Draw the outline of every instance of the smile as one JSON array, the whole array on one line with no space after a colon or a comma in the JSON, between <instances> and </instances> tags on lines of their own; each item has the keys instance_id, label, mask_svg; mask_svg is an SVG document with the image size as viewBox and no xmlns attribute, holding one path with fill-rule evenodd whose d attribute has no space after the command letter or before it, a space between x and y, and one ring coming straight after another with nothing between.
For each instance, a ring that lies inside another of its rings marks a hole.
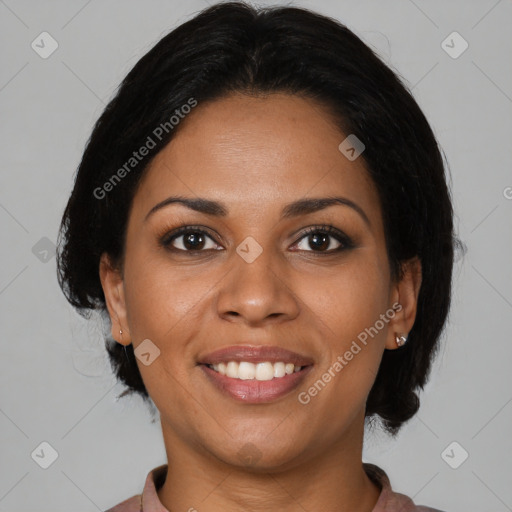
<instances>
[{"instance_id":1,"label":"smile","mask_svg":"<svg viewBox=\"0 0 512 512\"><path fill-rule=\"evenodd\" d=\"M269 361L254 364L248 361L230 361L226 363L222 362L217 364L207 365L212 369L217 372L230 378L244 380L249 380L268 381L277 378L282 378L295 372L298 372L304 367L295 365L292 363L279 362L273 363Z\"/></svg>"},{"instance_id":2,"label":"smile","mask_svg":"<svg viewBox=\"0 0 512 512\"><path fill-rule=\"evenodd\" d=\"M213 389L225 396L229 397L241 402L254 404L271 402L283 397L298 387L314 366L314 360L309 356L297 353L278 346L241 344L226 347L198 357L198 365L206 376L209 383L213 384Z\"/></svg>"}]
</instances>

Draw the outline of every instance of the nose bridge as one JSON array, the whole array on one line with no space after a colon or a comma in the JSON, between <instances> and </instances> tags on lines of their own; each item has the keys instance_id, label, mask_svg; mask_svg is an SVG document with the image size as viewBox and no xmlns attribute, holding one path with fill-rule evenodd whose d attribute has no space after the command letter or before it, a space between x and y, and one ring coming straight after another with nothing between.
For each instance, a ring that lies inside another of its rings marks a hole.
<instances>
[{"instance_id":1,"label":"nose bridge","mask_svg":"<svg viewBox=\"0 0 512 512\"><path fill-rule=\"evenodd\" d=\"M284 275L281 271L283 263L274 250L259 244L253 237L247 237L237 246L230 262L232 269L228 274L220 291L217 304L219 316L239 316L252 323L259 322L270 316L274 317L282 315L291 316L295 315L298 310L296 301Z\"/></svg>"},{"instance_id":2,"label":"nose bridge","mask_svg":"<svg viewBox=\"0 0 512 512\"><path fill-rule=\"evenodd\" d=\"M233 263L235 270L240 276L244 276L245 280L253 282L256 284L260 283L268 288L269 282L276 278L275 276L278 265L277 256L269 244L265 245L260 245L255 238L249 236L240 243L237 247ZM265 244L266 240L261 242Z\"/></svg>"}]
</instances>

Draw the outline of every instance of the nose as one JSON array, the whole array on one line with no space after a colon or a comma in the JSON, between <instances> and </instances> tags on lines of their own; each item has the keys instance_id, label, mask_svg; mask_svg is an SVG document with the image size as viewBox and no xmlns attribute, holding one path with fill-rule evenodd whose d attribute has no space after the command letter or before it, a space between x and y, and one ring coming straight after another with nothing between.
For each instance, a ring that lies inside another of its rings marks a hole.
<instances>
[{"instance_id":1,"label":"nose","mask_svg":"<svg viewBox=\"0 0 512 512\"><path fill-rule=\"evenodd\" d=\"M253 261L245 259L237 253L233 254L231 270L221 282L217 298L217 310L220 317L232 322L242 322L252 326L261 326L267 323L291 320L299 314L299 302L293 290L291 271L287 266L285 259L279 258L269 249L264 249Z\"/></svg>"}]
</instances>

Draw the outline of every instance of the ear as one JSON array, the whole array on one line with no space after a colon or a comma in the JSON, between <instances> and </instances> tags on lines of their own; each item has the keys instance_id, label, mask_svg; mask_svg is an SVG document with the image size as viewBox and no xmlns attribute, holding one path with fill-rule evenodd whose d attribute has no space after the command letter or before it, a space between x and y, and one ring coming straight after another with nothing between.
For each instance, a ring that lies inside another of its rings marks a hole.
<instances>
[{"instance_id":1,"label":"ear","mask_svg":"<svg viewBox=\"0 0 512 512\"><path fill-rule=\"evenodd\" d=\"M100 260L99 273L108 311L111 319L111 331L112 337L122 345L130 345L131 339L127 319L124 289L124 283L121 271L112 265L107 253L102 253Z\"/></svg>"},{"instance_id":2,"label":"ear","mask_svg":"<svg viewBox=\"0 0 512 512\"><path fill-rule=\"evenodd\" d=\"M394 285L391 294L391 306L395 311L395 316L390 320L389 325L385 348L390 350L399 348L396 342L396 336L403 336L407 337L413 326L416 317L418 297L422 280L422 273L421 262L417 256L403 263L402 264L403 275L401 280Z\"/></svg>"}]
</instances>

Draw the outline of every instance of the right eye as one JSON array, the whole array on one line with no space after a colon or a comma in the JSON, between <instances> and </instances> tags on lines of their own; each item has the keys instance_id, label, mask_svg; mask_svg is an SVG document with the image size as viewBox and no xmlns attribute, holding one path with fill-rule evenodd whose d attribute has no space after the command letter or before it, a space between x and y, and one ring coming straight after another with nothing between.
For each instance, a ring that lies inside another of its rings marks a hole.
<instances>
[{"instance_id":1,"label":"right eye","mask_svg":"<svg viewBox=\"0 0 512 512\"><path fill-rule=\"evenodd\" d=\"M163 236L161 240L161 244L168 249L183 252L204 252L204 250L220 250L215 248L215 246L219 247L205 230L185 226ZM208 241L211 241L210 246L208 246Z\"/></svg>"}]
</instances>

